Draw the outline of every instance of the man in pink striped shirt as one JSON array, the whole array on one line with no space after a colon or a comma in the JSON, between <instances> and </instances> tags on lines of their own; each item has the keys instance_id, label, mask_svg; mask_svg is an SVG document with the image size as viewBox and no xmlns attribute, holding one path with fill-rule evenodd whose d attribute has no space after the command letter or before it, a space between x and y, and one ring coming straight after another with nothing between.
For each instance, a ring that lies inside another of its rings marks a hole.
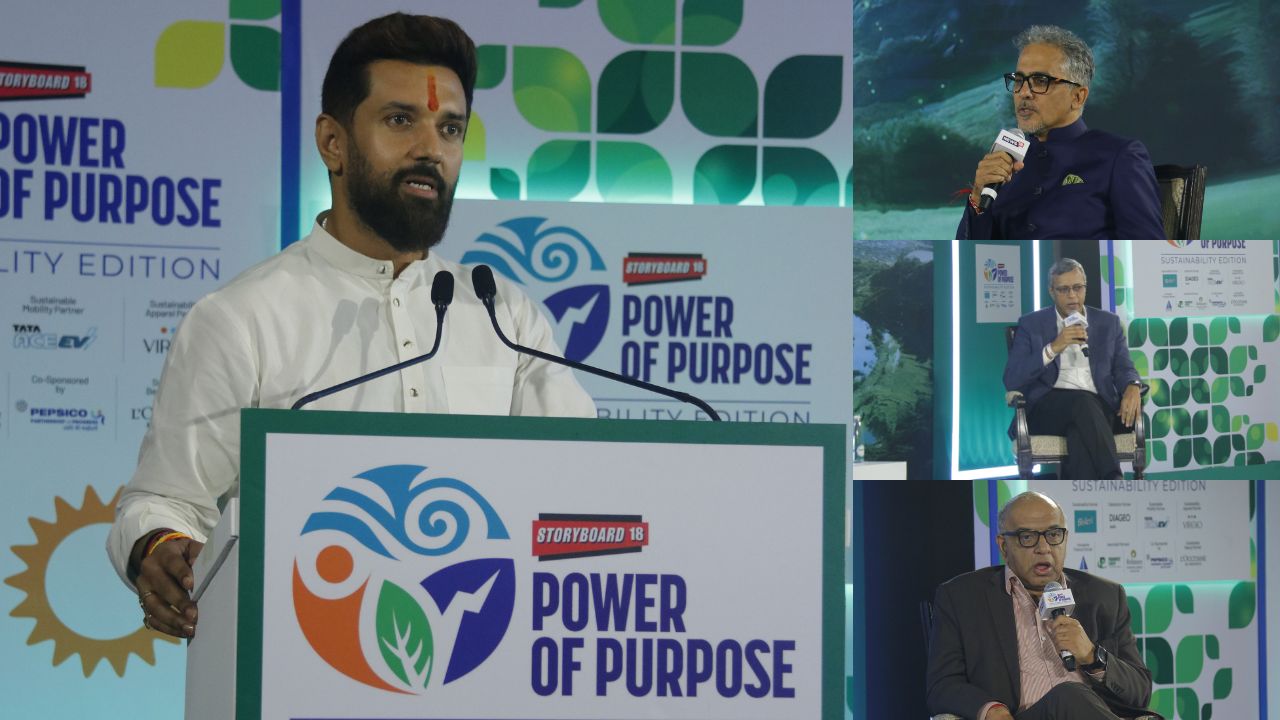
<instances>
[{"instance_id":1,"label":"man in pink striped shirt","mask_svg":"<svg viewBox=\"0 0 1280 720\"><path fill-rule=\"evenodd\" d=\"M932 713L951 712L979 720L1110 720L1150 715L1151 676L1137 652L1124 591L1119 584L1064 567L1068 532L1062 510L1050 497L1029 491L1010 500L999 513L996 541L1006 564L961 575L941 585L937 591L928 672L928 705ZM1073 616L1063 615L1042 621L1037 608L1043 591L1053 581L1072 591L1076 605ZM1070 670L1060 654L1067 650L1076 662Z\"/></svg>"}]
</instances>

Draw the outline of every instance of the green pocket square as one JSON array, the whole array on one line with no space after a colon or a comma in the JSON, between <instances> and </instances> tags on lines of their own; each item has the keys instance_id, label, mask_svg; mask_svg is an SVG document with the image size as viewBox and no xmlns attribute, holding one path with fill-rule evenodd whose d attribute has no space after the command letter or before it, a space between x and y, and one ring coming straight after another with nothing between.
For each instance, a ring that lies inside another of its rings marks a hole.
<instances>
[{"instance_id":1,"label":"green pocket square","mask_svg":"<svg viewBox=\"0 0 1280 720\"><path fill-rule=\"evenodd\" d=\"M1081 177L1075 174L1068 174L1064 179L1062 183L1063 186L1069 185L1080 184L1084 184L1085 182Z\"/></svg>"}]
</instances>

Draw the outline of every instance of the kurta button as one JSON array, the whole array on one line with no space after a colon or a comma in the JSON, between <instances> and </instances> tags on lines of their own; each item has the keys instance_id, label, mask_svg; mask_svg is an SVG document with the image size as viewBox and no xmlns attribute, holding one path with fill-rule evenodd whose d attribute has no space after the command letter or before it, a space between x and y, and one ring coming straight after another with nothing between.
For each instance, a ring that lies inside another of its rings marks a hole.
<instances>
[{"instance_id":1,"label":"kurta button","mask_svg":"<svg viewBox=\"0 0 1280 720\"><path fill-rule=\"evenodd\" d=\"M1030 231L1034 231L1037 229L1035 224L1028 224L1028 230Z\"/></svg>"},{"instance_id":2,"label":"kurta button","mask_svg":"<svg viewBox=\"0 0 1280 720\"><path fill-rule=\"evenodd\" d=\"M1047 150L1042 148L1038 153L1038 157L1039 157L1043 158L1048 156Z\"/></svg>"},{"instance_id":3,"label":"kurta button","mask_svg":"<svg viewBox=\"0 0 1280 720\"><path fill-rule=\"evenodd\" d=\"M405 340L402 344L406 348L411 346L413 341L409 340Z\"/></svg>"},{"instance_id":4,"label":"kurta button","mask_svg":"<svg viewBox=\"0 0 1280 720\"><path fill-rule=\"evenodd\" d=\"M410 395L415 398L419 396L418 390L415 388L410 388Z\"/></svg>"},{"instance_id":5,"label":"kurta button","mask_svg":"<svg viewBox=\"0 0 1280 720\"><path fill-rule=\"evenodd\" d=\"M380 274L386 274L387 270L386 265L381 265L383 266L379 266L377 272Z\"/></svg>"},{"instance_id":6,"label":"kurta button","mask_svg":"<svg viewBox=\"0 0 1280 720\"><path fill-rule=\"evenodd\" d=\"M401 303L400 302L399 298L393 298L393 304L395 307L399 307ZM1038 189L1037 187L1037 191L1038 193Z\"/></svg>"},{"instance_id":7,"label":"kurta button","mask_svg":"<svg viewBox=\"0 0 1280 720\"><path fill-rule=\"evenodd\" d=\"M1042 189L1039 185L1033 189L1033 194L1038 196L1042 193Z\"/></svg>"}]
</instances>

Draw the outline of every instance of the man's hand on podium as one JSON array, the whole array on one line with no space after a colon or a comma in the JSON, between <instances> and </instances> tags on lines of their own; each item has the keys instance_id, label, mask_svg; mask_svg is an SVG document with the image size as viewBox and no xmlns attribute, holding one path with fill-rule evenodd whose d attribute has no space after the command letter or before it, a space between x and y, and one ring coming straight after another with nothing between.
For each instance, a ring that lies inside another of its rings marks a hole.
<instances>
[{"instance_id":1,"label":"man's hand on podium","mask_svg":"<svg viewBox=\"0 0 1280 720\"><path fill-rule=\"evenodd\" d=\"M135 584L139 593L139 603L144 613L144 626L180 638L193 637L197 620L197 606L189 597L194 585L192 565L204 544L188 538L179 538L158 545L152 553L141 561Z\"/></svg>"}]
</instances>

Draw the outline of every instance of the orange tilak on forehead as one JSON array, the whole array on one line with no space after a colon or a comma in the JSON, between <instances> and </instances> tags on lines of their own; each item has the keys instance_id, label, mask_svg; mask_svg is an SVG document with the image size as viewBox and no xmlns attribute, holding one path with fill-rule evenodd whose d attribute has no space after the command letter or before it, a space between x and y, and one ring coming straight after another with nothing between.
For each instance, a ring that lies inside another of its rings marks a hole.
<instances>
[{"instance_id":1,"label":"orange tilak on forehead","mask_svg":"<svg viewBox=\"0 0 1280 720\"><path fill-rule=\"evenodd\" d=\"M428 73L428 110L434 112L439 109L439 105L436 88L436 79L434 73Z\"/></svg>"}]
</instances>

